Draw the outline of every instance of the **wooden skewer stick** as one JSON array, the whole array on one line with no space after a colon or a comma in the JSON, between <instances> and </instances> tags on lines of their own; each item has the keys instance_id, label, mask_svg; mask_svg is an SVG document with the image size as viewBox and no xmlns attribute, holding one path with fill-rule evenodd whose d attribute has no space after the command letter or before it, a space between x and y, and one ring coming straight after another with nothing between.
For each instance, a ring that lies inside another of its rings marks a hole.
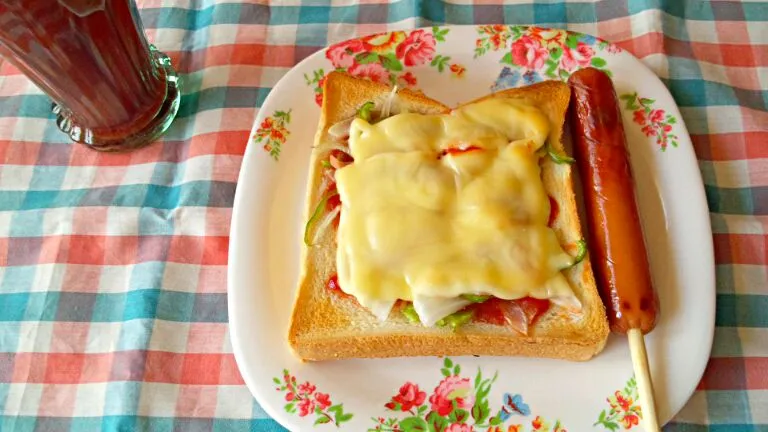
<instances>
[{"instance_id":1,"label":"wooden skewer stick","mask_svg":"<svg viewBox=\"0 0 768 432\"><path fill-rule=\"evenodd\" d=\"M645 344L643 335L640 329L631 329L627 332L634 371L641 404L644 427L646 432L660 432L652 382L648 362Z\"/></svg>"}]
</instances>

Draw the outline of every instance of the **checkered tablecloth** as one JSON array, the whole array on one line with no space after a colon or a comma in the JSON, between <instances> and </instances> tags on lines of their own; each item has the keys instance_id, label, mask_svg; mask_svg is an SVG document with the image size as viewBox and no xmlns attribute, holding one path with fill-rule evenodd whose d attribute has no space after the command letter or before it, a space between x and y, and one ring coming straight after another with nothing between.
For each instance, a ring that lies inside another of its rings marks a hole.
<instances>
[{"instance_id":1,"label":"checkered tablecloth","mask_svg":"<svg viewBox=\"0 0 768 432\"><path fill-rule=\"evenodd\" d=\"M695 146L710 208L717 264L717 327L711 361L695 395L666 431L768 431L768 66L768 3L628 0L501 5L498 0L417 1L337 1L227 2L215 0L138 0L149 39L172 58L184 81L182 104L176 121L160 143L123 155L100 154L67 142L51 120L49 100L9 63L0 60L0 426L1 431L129 430L178 431L283 431L254 401L238 373L227 332L226 275L229 224L237 175L255 114L272 87L297 62L329 43L373 32L437 24L531 24L566 28L600 36L630 51L652 68L668 86L679 105Z\"/></svg>"}]
</instances>

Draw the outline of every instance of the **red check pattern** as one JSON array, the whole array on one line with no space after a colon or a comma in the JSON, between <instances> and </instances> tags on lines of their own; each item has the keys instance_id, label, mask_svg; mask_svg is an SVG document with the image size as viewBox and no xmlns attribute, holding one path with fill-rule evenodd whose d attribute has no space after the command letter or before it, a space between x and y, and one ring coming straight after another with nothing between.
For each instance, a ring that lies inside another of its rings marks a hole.
<instances>
[{"instance_id":1,"label":"red check pattern","mask_svg":"<svg viewBox=\"0 0 768 432\"><path fill-rule=\"evenodd\" d=\"M716 253L718 302L715 344L705 375L687 406L665 430L674 431L762 430L768 427L768 236L768 38L768 4L759 2L666 2L661 10L656 2L566 2L502 4L500 0L398 3L369 0L360 5L344 0L334 0L328 6L314 2L190 2L186 0L138 0L149 39L170 56L185 83L182 109L170 132L157 144L128 154L102 154L64 143L47 115L47 100L10 63L0 60L0 430L281 430L251 398L237 369L228 339L225 278L232 198L242 157L257 109L277 80L299 61L329 43L370 33L439 23L456 24L535 24L567 28L610 40L640 58L665 81L680 107L699 159L710 208Z\"/></svg>"}]
</instances>

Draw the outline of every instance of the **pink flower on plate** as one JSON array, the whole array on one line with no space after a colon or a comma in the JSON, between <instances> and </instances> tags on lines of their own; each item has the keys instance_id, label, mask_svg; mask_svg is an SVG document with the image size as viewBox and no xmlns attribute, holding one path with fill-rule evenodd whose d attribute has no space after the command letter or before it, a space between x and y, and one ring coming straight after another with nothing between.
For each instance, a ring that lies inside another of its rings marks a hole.
<instances>
[{"instance_id":1,"label":"pink flower on plate","mask_svg":"<svg viewBox=\"0 0 768 432\"><path fill-rule=\"evenodd\" d=\"M537 40L526 35L521 37L513 43L511 49L512 59L515 64L533 70L542 68L549 55L549 51Z\"/></svg>"},{"instance_id":2,"label":"pink flower on plate","mask_svg":"<svg viewBox=\"0 0 768 432\"><path fill-rule=\"evenodd\" d=\"M639 125L643 125L644 124L646 119L644 110L641 108L633 112L633 121Z\"/></svg>"},{"instance_id":3,"label":"pink flower on plate","mask_svg":"<svg viewBox=\"0 0 768 432\"><path fill-rule=\"evenodd\" d=\"M447 427L444 431L445 432L474 432L474 429L472 425L466 424L460 424L456 423L458 424L453 424Z\"/></svg>"},{"instance_id":4,"label":"pink flower on plate","mask_svg":"<svg viewBox=\"0 0 768 432\"><path fill-rule=\"evenodd\" d=\"M312 400L308 399L303 399L298 403L299 413L299 417L304 417L311 413L315 411L315 404Z\"/></svg>"},{"instance_id":5,"label":"pink flower on plate","mask_svg":"<svg viewBox=\"0 0 768 432\"><path fill-rule=\"evenodd\" d=\"M663 121L665 113L664 110L657 109L653 109L655 110L652 110L649 116L650 121L655 123Z\"/></svg>"},{"instance_id":6,"label":"pink flower on plate","mask_svg":"<svg viewBox=\"0 0 768 432\"><path fill-rule=\"evenodd\" d=\"M610 53L614 54L619 53L621 52L621 48L617 47L619 46L612 43L609 43L607 46L607 51Z\"/></svg>"},{"instance_id":7,"label":"pink flower on plate","mask_svg":"<svg viewBox=\"0 0 768 432\"><path fill-rule=\"evenodd\" d=\"M329 47L326 52L326 56L336 68L341 68L346 69L352 66L355 62L355 55L364 51L366 51L364 45L360 40L354 39L356 40L350 40L335 44Z\"/></svg>"},{"instance_id":8,"label":"pink flower on plate","mask_svg":"<svg viewBox=\"0 0 768 432\"><path fill-rule=\"evenodd\" d=\"M417 83L417 79L410 71L398 77L398 84L404 87L412 87L416 85Z\"/></svg>"},{"instance_id":9,"label":"pink flower on plate","mask_svg":"<svg viewBox=\"0 0 768 432\"><path fill-rule=\"evenodd\" d=\"M387 409L394 410L399 403L401 411L410 411L413 407L422 405L426 397L426 392L420 391L419 386L410 382L406 382L400 389L398 395L394 396L391 401L384 405Z\"/></svg>"},{"instance_id":10,"label":"pink flower on plate","mask_svg":"<svg viewBox=\"0 0 768 432\"><path fill-rule=\"evenodd\" d=\"M309 382L305 382L305 383L299 385L298 388L299 393L304 394L312 394L316 390L316 386L315 386Z\"/></svg>"},{"instance_id":11,"label":"pink flower on plate","mask_svg":"<svg viewBox=\"0 0 768 432\"><path fill-rule=\"evenodd\" d=\"M655 128L651 125L645 125L641 130L645 136L649 136L648 137L657 135L657 132Z\"/></svg>"},{"instance_id":12,"label":"pink flower on plate","mask_svg":"<svg viewBox=\"0 0 768 432\"><path fill-rule=\"evenodd\" d=\"M316 392L315 398L317 405L321 410L324 410L330 406L331 404L330 398L328 394L318 392L317 394Z\"/></svg>"},{"instance_id":13,"label":"pink flower on plate","mask_svg":"<svg viewBox=\"0 0 768 432\"><path fill-rule=\"evenodd\" d=\"M320 90L315 92L315 101L318 106L322 105L323 98L323 94L322 90L326 79L327 79L327 74L326 76L322 76L324 77L318 81L317 85Z\"/></svg>"},{"instance_id":14,"label":"pink flower on plate","mask_svg":"<svg viewBox=\"0 0 768 432\"><path fill-rule=\"evenodd\" d=\"M457 408L466 409L471 409L474 403L474 396L472 392L473 388L468 378L462 378L458 376L449 376L442 380L435 389L429 400L431 404L431 409L436 412L441 416L446 416L452 413L454 401Z\"/></svg>"},{"instance_id":15,"label":"pink flower on plate","mask_svg":"<svg viewBox=\"0 0 768 432\"><path fill-rule=\"evenodd\" d=\"M370 63L368 64L356 64L350 68L348 72L355 77L363 78L367 78L373 81L381 83L388 83L390 78L389 72L379 63Z\"/></svg>"},{"instance_id":16,"label":"pink flower on plate","mask_svg":"<svg viewBox=\"0 0 768 432\"><path fill-rule=\"evenodd\" d=\"M571 71L579 67L584 67L589 66L592 58L595 54L593 48L583 42L579 42L576 48L572 49L564 46L564 50L561 58L562 65L566 70Z\"/></svg>"},{"instance_id":17,"label":"pink flower on plate","mask_svg":"<svg viewBox=\"0 0 768 432\"><path fill-rule=\"evenodd\" d=\"M396 47L396 57L403 59L405 66L414 66L423 64L432 59L434 55L436 42L433 35L422 30L417 30L410 33L406 39Z\"/></svg>"}]
</instances>

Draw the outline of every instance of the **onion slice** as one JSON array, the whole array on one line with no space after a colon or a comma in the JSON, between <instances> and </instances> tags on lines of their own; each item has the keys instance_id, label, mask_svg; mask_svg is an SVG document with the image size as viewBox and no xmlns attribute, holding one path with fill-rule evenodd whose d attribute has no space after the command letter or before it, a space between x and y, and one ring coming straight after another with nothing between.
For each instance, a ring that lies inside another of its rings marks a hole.
<instances>
[{"instance_id":1,"label":"onion slice","mask_svg":"<svg viewBox=\"0 0 768 432\"><path fill-rule=\"evenodd\" d=\"M310 243L310 232L312 227L317 224L321 216L324 211L329 199L334 196L338 195L338 192L333 192L322 199L317 205L310 218L307 222L305 228L304 237L304 241L307 246L311 246L315 244L315 240L320 237L317 234L317 229L314 236L312 236L312 240ZM335 209L340 211L340 206ZM322 220L324 221L324 217Z\"/></svg>"},{"instance_id":2,"label":"onion slice","mask_svg":"<svg viewBox=\"0 0 768 432\"><path fill-rule=\"evenodd\" d=\"M459 297L453 298L444 298L415 295L413 298L413 305L415 310L418 315L421 322L428 327L434 326L439 320L458 311L472 303L471 301Z\"/></svg>"},{"instance_id":3,"label":"onion slice","mask_svg":"<svg viewBox=\"0 0 768 432\"><path fill-rule=\"evenodd\" d=\"M324 174L322 177L321 182L317 191L317 196L321 196L325 193L326 189L330 183L331 179L326 175L325 174L325 172L329 171L330 170L325 170Z\"/></svg>"},{"instance_id":4,"label":"onion slice","mask_svg":"<svg viewBox=\"0 0 768 432\"><path fill-rule=\"evenodd\" d=\"M312 240L312 245L316 244L323 234L329 227L334 219L339 215L341 210L341 206L338 206L329 212L319 221Z\"/></svg>"},{"instance_id":5,"label":"onion slice","mask_svg":"<svg viewBox=\"0 0 768 432\"><path fill-rule=\"evenodd\" d=\"M329 135L331 135L334 139L341 140L348 136L351 125L355 117L351 117L347 119L336 123L331 126L328 130Z\"/></svg>"},{"instance_id":6,"label":"onion slice","mask_svg":"<svg viewBox=\"0 0 768 432\"><path fill-rule=\"evenodd\" d=\"M384 103L382 108L381 115L381 119L387 118L391 115L393 103L395 102L397 95L398 87L396 84L392 89Z\"/></svg>"},{"instance_id":7,"label":"onion slice","mask_svg":"<svg viewBox=\"0 0 768 432\"><path fill-rule=\"evenodd\" d=\"M335 170L331 169L326 169L324 172L324 178L328 180L328 184L333 183L335 183ZM324 193L323 189L322 191L321 189L320 194Z\"/></svg>"},{"instance_id":8,"label":"onion slice","mask_svg":"<svg viewBox=\"0 0 768 432\"><path fill-rule=\"evenodd\" d=\"M364 304L361 301L361 305L366 308L380 321L386 321L390 313L396 302L395 300L366 300ZM360 299L357 300L360 302Z\"/></svg>"},{"instance_id":9,"label":"onion slice","mask_svg":"<svg viewBox=\"0 0 768 432\"><path fill-rule=\"evenodd\" d=\"M576 313L581 311L583 306L580 300L575 296L557 296L549 299L553 304L572 312Z\"/></svg>"}]
</instances>

